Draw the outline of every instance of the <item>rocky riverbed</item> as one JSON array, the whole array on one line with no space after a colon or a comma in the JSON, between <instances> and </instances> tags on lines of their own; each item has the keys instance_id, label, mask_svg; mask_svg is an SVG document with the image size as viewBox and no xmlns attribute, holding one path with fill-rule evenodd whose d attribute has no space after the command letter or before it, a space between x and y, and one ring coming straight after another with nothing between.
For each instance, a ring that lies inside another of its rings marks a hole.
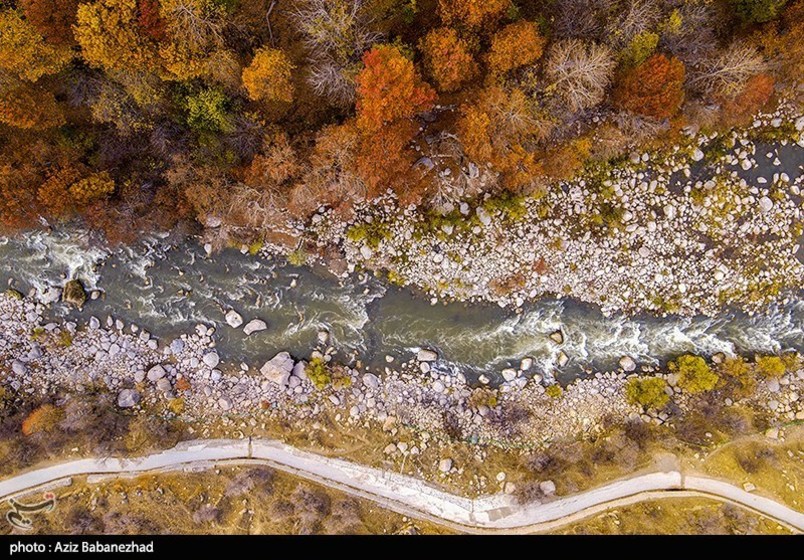
<instances>
[{"instance_id":1,"label":"rocky riverbed","mask_svg":"<svg viewBox=\"0 0 804 560\"><path fill-rule=\"evenodd\" d=\"M558 439L601 431L604 418L642 417L646 421L661 423L667 419L666 413L646 413L626 400L624 386L633 364L625 359L619 371L601 372L574 382L559 393L546 388L541 375L532 373L530 359L501 373L505 380L498 391L468 384L462 373L443 367L435 351L421 350L401 364L390 364L382 371L331 365L332 383L318 390L308 374L308 363L281 352L262 364L224 363L216 350L216 328L200 324L192 331L170 340L158 340L138 327L111 317L91 318L85 323L47 321L43 304L10 291L0 296L0 383L8 390L21 394L41 396L103 389L116 393L119 408L161 411L187 419L205 436L206 426L218 420L232 429L256 426L263 414L276 415L298 422L313 422L323 413L344 424L375 425L391 432L398 423L437 437L446 432L474 443L499 443L503 445L540 446ZM798 397L804 387L804 369L762 384L752 399L753 406L760 406L780 423L804 419L804 407ZM418 453L427 442L428 434L414 443L398 442L385 449L388 455ZM326 362L335 353L323 331L317 348L311 350L309 358ZM671 376L666 376L679 407L687 401ZM643 373L663 374L643 365Z\"/></svg>"},{"instance_id":2,"label":"rocky riverbed","mask_svg":"<svg viewBox=\"0 0 804 560\"><path fill-rule=\"evenodd\" d=\"M600 306L604 313L645 311L661 315L716 314L725 304L734 304L752 313L798 290L804 277L800 248L802 229L801 190L804 155L804 118L794 106L783 104L775 113L758 115L752 126L723 135L690 133L686 143L660 153L633 153L630 160L551 187L538 196L500 201L448 203L438 215L425 215L413 208L400 208L392 196L359 209L357 220L345 224L324 211L312 221L319 245L342 244L349 270L362 267L385 272L394 283L424 288L434 300L488 301L520 308L525 302L549 295L568 296Z\"/></svg>"}]
</instances>

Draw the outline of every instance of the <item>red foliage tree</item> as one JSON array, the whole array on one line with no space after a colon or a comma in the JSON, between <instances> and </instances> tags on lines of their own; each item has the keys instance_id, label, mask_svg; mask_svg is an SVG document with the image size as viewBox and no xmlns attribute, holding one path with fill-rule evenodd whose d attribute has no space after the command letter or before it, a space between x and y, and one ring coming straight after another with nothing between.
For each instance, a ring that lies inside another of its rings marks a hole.
<instances>
[{"instance_id":1,"label":"red foliage tree","mask_svg":"<svg viewBox=\"0 0 804 560\"><path fill-rule=\"evenodd\" d=\"M724 101L722 108L723 113L726 120L737 123L749 118L753 115L768 102L774 90L774 80L772 76L763 73L754 76L748 80L740 93L733 97Z\"/></svg>"},{"instance_id":2,"label":"red foliage tree","mask_svg":"<svg viewBox=\"0 0 804 560\"><path fill-rule=\"evenodd\" d=\"M167 36L167 25L165 21L161 16L159 12L159 0L138 0L138 6L137 23L144 34L156 41L163 41Z\"/></svg>"},{"instance_id":3,"label":"red foliage tree","mask_svg":"<svg viewBox=\"0 0 804 560\"><path fill-rule=\"evenodd\" d=\"M614 100L618 106L631 112L649 117L662 119L671 117L678 111L685 98L684 88L685 70L683 63L674 57L668 57L663 54L656 53L623 76L615 91Z\"/></svg>"}]
</instances>

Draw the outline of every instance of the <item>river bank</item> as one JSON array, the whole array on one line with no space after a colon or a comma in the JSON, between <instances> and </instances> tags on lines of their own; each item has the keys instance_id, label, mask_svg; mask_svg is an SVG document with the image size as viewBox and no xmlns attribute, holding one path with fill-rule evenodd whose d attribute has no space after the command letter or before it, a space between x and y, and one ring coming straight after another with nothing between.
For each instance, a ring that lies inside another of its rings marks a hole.
<instances>
[{"instance_id":1,"label":"river bank","mask_svg":"<svg viewBox=\"0 0 804 560\"><path fill-rule=\"evenodd\" d=\"M525 302L548 296L567 296L600 306L604 314L649 312L660 315L715 315L726 305L734 305L752 313L795 293L804 278L804 268L800 262L802 165L804 161L804 118L795 106L783 103L775 113L757 115L752 126L720 134L691 133L683 143L660 152L632 153L630 160L604 165L527 197L487 198L479 202L458 201L446 203L438 212L427 214L413 208L400 208L393 195L358 208L355 220L345 223L323 209L307 230L317 250L342 245L347 271L366 268L388 277L393 283L424 289L433 300L484 301L520 309ZM466 181L479 180L476 167L467 170Z\"/></svg>"}]
</instances>

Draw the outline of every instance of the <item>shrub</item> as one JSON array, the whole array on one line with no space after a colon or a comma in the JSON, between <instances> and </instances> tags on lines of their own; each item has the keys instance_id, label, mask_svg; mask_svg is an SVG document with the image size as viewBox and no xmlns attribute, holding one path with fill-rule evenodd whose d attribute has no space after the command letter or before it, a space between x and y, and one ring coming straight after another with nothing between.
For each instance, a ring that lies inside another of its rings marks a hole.
<instances>
[{"instance_id":1,"label":"shrub","mask_svg":"<svg viewBox=\"0 0 804 560\"><path fill-rule=\"evenodd\" d=\"M719 377L710 367L702 357L687 354L681 356L669 364L670 370L678 373L679 377L678 385L687 392L695 394L712 390L717 384Z\"/></svg>"},{"instance_id":2,"label":"shrub","mask_svg":"<svg viewBox=\"0 0 804 560\"><path fill-rule=\"evenodd\" d=\"M772 378L780 378L786 371L786 367L784 361L778 356L757 356L755 360L758 372L765 377Z\"/></svg>"},{"instance_id":3,"label":"shrub","mask_svg":"<svg viewBox=\"0 0 804 560\"><path fill-rule=\"evenodd\" d=\"M632 404L637 404L646 408L661 409L669 402L669 396L665 391L667 385L664 379L656 377L649 377L647 378L633 378L628 381L626 388L626 398Z\"/></svg>"},{"instance_id":4,"label":"shrub","mask_svg":"<svg viewBox=\"0 0 804 560\"><path fill-rule=\"evenodd\" d=\"M736 398L744 398L752 395L755 391L757 383L751 367L742 357L731 357L725 359L718 369L724 375L726 380L732 385L732 392Z\"/></svg>"},{"instance_id":5,"label":"shrub","mask_svg":"<svg viewBox=\"0 0 804 560\"><path fill-rule=\"evenodd\" d=\"M230 132L233 128L232 120L229 111L229 100L223 92L215 88L207 88L185 96L180 102L185 112L186 123L192 129L198 132Z\"/></svg>"},{"instance_id":6,"label":"shrub","mask_svg":"<svg viewBox=\"0 0 804 560\"><path fill-rule=\"evenodd\" d=\"M312 358L305 369L305 373L317 389L322 390L331 383L332 379L326 363L321 357L316 357Z\"/></svg>"}]
</instances>

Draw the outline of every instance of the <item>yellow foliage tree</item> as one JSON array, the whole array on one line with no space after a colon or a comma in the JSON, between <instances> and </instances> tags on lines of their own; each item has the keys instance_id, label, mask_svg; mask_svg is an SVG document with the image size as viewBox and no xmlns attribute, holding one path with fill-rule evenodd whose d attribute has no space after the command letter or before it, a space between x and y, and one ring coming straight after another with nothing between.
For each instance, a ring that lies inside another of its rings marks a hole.
<instances>
[{"instance_id":1,"label":"yellow foliage tree","mask_svg":"<svg viewBox=\"0 0 804 560\"><path fill-rule=\"evenodd\" d=\"M289 103L293 101L293 86L291 79L294 68L286 55L281 50L264 47L257 51L250 65L243 70L242 77L243 84L252 100L259 101L279 101Z\"/></svg>"},{"instance_id":2,"label":"yellow foliage tree","mask_svg":"<svg viewBox=\"0 0 804 560\"><path fill-rule=\"evenodd\" d=\"M69 195L79 204L86 204L102 198L114 192L115 185L114 181L107 172L100 172L89 176L75 183L68 188Z\"/></svg>"},{"instance_id":3,"label":"yellow foliage tree","mask_svg":"<svg viewBox=\"0 0 804 560\"><path fill-rule=\"evenodd\" d=\"M0 69L10 72L21 79L34 82L42 76L56 73L68 63L71 57L69 48L56 46L47 43L37 30L16 10L3 10L0 14Z\"/></svg>"},{"instance_id":4,"label":"yellow foliage tree","mask_svg":"<svg viewBox=\"0 0 804 560\"><path fill-rule=\"evenodd\" d=\"M138 13L137 0L96 0L98 1L79 5L77 13L77 23L74 29L74 35L82 50L83 57L90 65L115 70L124 70L153 69L157 62L155 46L152 41L137 32L139 28L137 23Z\"/></svg>"}]
</instances>

